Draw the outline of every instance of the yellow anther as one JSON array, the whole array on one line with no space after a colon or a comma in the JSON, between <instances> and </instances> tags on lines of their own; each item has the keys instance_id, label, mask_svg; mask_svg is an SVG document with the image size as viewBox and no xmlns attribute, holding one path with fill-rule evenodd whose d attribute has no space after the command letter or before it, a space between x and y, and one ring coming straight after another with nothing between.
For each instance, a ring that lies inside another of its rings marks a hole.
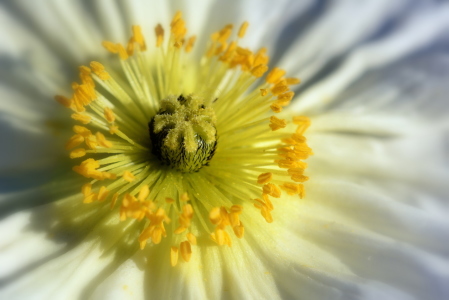
<instances>
[{"instance_id":1,"label":"yellow anther","mask_svg":"<svg viewBox=\"0 0 449 300\"><path fill-rule=\"evenodd\" d=\"M176 22L182 18L182 13L181 11L177 11L172 19L171 24L172 27Z\"/></svg>"},{"instance_id":2,"label":"yellow anther","mask_svg":"<svg viewBox=\"0 0 449 300\"><path fill-rule=\"evenodd\" d=\"M239 27L238 36L239 38L243 38L245 36L247 28L248 28L249 24L246 20L245 22L243 22L240 28Z\"/></svg>"},{"instance_id":3,"label":"yellow anther","mask_svg":"<svg viewBox=\"0 0 449 300\"><path fill-rule=\"evenodd\" d=\"M98 132L96 134L96 140L99 145L106 148L111 148L113 146L112 142L108 141L102 133Z\"/></svg>"},{"instance_id":4,"label":"yellow anther","mask_svg":"<svg viewBox=\"0 0 449 300\"><path fill-rule=\"evenodd\" d=\"M106 120L110 123L113 123L115 120L115 114L113 112L111 108L107 107L105 107L104 110L104 116Z\"/></svg>"},{"instance_id":5,"label":"yellow anther","mask_svg":"<svg viewBox=\"0 0 449 300\"><path fill-rule=\"evenodd\" d=\"M134 53L135 46L133 45L135 45L135 41L134 37L131 37L128 42L126 49L127 54L130 56L132 56Z\"/></svg>"},{"instance_id":6,"label":"yellow anther","mask_svg":"<svg viewBox=\"0 0 449 300\"><path fill-rule=\"evenodd\" d=\"M220 207L221 221L222 222L218 225L224 226L226 226L230 225L230 220L229 215L225 207L221 206L223 207Z\"/></svg>"},{"instance_id":7,"label":"yellow anther","mask_svg":"<svg viewBox=\"0 0 449 300\"><path fill-rule=\"evenodd\" d=\"M97 200L98 194L94 193L90 194L89 196L85 196L83 200L83 203L91 203Z\"/></svg>"},{"instance_id":8,"label":"yellow anther","mask_svg":"<svg viewBox=\"0 0 449 300\"><path fill-rule=\"evenodd\" d=\"M173 45L176 49L180 49L183 45L183 39L178 39L180 40L175 41Z\"/></svg>"},{"instance_id":9,"label":"yellow anther","mask_svg":"<svg viewBox=\"0 0 449 300\"><path fill-rule=\"evenodd\" d=\"M91 69L85 66L81 66L80 69L80 73L79 78L80 76L81 83L89 86L93 86L94 88L95 84L94 81L91 75Z\"/></svg>"},{"instance_id":10,"label":"yellow anther","mask_svg":"<svg viewBox=\"0 0 449 300\"><path fill-rule=\"evenodd\" d=\"M238 226L240 225L240 221L239 214L242 212L231 212L229 215L230 225L233 227Z\"/></svg>"},{"instance_id":11,"label":"yellow anther","mask_svg":"<svg viewBox=\"0 0 449 300\"><path fill-rule=\"evenodd\" d=\"M117 54L119 50L118 51L118 47L117 44L113 43L109 41L103 41L102 44L103 47L108 51L114 54Z\"/></svg>"},{"instance_id":12,"label":"yellow anther","mask_svg":"<svg viewBox=\"0 0 449 300\"><path fill-rule=\"evenodd\" d=\"M85 143L89 149L95 149L98 145L97 137L94 135L90 135L85 138Z\"/></svg>"},{"instance_id":13,"label":"yellow anther","mask_svg":"<svg viewBox=\"0 0 449 300\"><path fill-rule=\"evenodd\" d=\"M228 46L226 42L224 43L219 46L215 48L214 55L217 56L218 56L226 50Z\"/></svg>"},{"instance_id":14,"label":"yellow anther","mask_svg":"<svg viewBox=\"0 0 449 300\"><path fill-rule=\"evenodd\" d=\"M66 97L60 95L56 95L54 98L56 101L65 107L70 108L72 105L72 100L71 100Z\"/></svg>"},{"instance_id":15,"label":"yellow anther","mask_svg":"<svg viewBox=\"0 0 449 300\"><path fill-rule=\"evenodd\" d=\"M111 125L110 127L109 125L109 130L110 134L115 134L119 132L119 127L115 125Z\"/></svg>"},{"instance_id":16,"label":"yellow anther","mask_svg":"<svg viewBox=\"0 0 449 300\"><path fill-rule=\"evenodd\" d=\"M304 143L306 142L306 138L300 134L296 133L293 133L291 137L295 142L300 143Z\"/></svg>"},{"instance_id":17,"label":"yellow anther","mask_svg":"<svg viewBox=\"0 0 449 300\"><path fill-rule=\"evenodd\" d=\"M180 243L180 248L181 256L185 262L189 262L190 261L192 252L190 243L188 242L190 241L185 241Z\"/></svg>"},{"instance_id":18,"label":"yellow anther","mask_svg":"<svg viewBox=\"0 0 449 300\"><path fill-rule=\"evenodd\" d=\"M300 83L301 81L300 79L296 78L287 78L285 79L288 86L289 85L295 85Z\"/></svg>"},{"instance_id":19,"label":"yellow anther","mask_svg":"<svg viewBox=\"0 0 449 300\"><path fill-rule=\"evenodd\" d=\"M269 59L268 55L266 55L267 50L266 48L262 48L255 54L254 59L254 64L257 65L261 64L268 65L269 61Z\"/></svg>"},{"instance_id":20,"label":"yellow anther","mask_svg":"<svg viewBox=\"0 0 449 300\"><path fill-rule=\"evenodd\" d=\"M197 244L197 240L195 236L196 235L193 235L190 231L186 236L188 240L192 245L196 245Z\"/></svg>"},{"instance_id":21,"label":"yellow anther","mask_svg":"<svg viewBox=\"0 0 449 300\"><path fill-rule=\"evenodd\" d=\"M270 105L270 109L274 112L276 113L280 113L282 110L283 109L282 106L276 103L274 103Z\"/></svg>"},{"instance_id":22,"label":"yellow anther","mask_svg":"<svg viewBox=\"0 0 449 300\"><path fill-rule=\"evenodd\" d=\"M278 95L278 100L276 102L283 106L288 105L292 98L293 98L294 94L294 92L291 91Z\"/></svg>"},{"instance_id":23,"label":"yellow anther","mask_svg":"<svg viewBox=\"0 0 449 300\"><path fill-rule=\"evenodd\" d=\"M183 213L183 217L184 216L187 218L191 219L193 216L193 208L191 204L187 204L185 205L184 205L182 209Z\"/></svg>"},{"instance_id":24,"label":"yellow anther","mask_svg":"<svg viewBox=\"0 0 449 300\"><path fill-rule=\"evenodd\" d=\"M179 234L185 231L190 225L191 221L193 217L193 209L192 205L188 204L187 204L182 207L182 212L179 217L179 226L174 232L175 234Z\"/></svg>"},{"instance_id":25,"label":"yellow anther","mask_svg":"<svg viewBox=\"0 0 449 300\"><path fill-rule=\"evenodd\" d=\"M169 204L171 204L175 202L175 200L171 198L167 197L166 199L165 197L165 202Z\"/></svg>"},{"instance_id":26,"label":"yellow anther","mask_svg":"<svg viewBox=\"0 0 449 300\"><path fill-rule=\"evenodd\" d=\"M172 33L175 39L175 44L179 42L182 46L182 40L187 32L187 30L185 26L185 22L182 18L182 14L179 12L177 12L170 25L171 29L171 33Z\"/></svg>"},{"instance_id":27,"label":"yellow anther","mask_svg":"<svg viewBox=\"0 0 449 300\"><path fill-rule=\"evenodd\" d=\"M85 66L84 67L83 65L79 67L80 75L82 76L86 75L90 75L92 71L89 67Z\"/></svg>"},{"instance_id":28,"label":"yellow anther","mask_svg":"<svg viewBox=\"0 0 449 300\"><path fill-rule=\"evenodd\" d=\"M222 217L221 219L220 209L219 207L215 207L210 211L209 216L209 218L212 223L212 224L216 225L221 222Z\"/></svg>"},{"instance_id":29,"label":"yellow anther","mask_svg":"<svg viewBox=\"0 0 449 300\"><path fill-rule=\"evenodd\" d=\"M300 174L293 174L291 177L292 180L296 182L304 182L308 180L309 178L310 177Z\"/></svg>"},{"instance_id":30,"label":"yellow anther","mask_svg":"<svg viewBox=\"0 0 449 300\"><path fill-rule=\"evenodd\" d=\"M257 179L258 184L265 184L271 181L273 176L273 174L271 173L263 173L258 176L258 181Z\"/></svg>"},{"instance_id":31,"label":"yellow anther","mask_svg":"<svg viewBox=\"0 0 449 300\"><path fill-rule=\"evenodd\" d=\"M303 162L293 160L289 159L285 159L277 161L278 165L280 168L284 168L288 169L297 168L303 166Z\"/></svg>"},{"instance_id":32,"label":"yellow anther","mask_svg":"<svg viewBox=\"0 0 449 300\"><path fill-rule=\"evenodd\" d=\"M302 135L310 125L311 123L309 118L305 116L294 116L293 119L293 123L297 125L299 125L296 131L296 133L300 134Z\"/></svg>"},{"instance_id":33,"label":"yellow anther","mask_svg":"<svg viewBox=\"0 0 449 300\"><path fill-rule=\"evenodd\" d=\"M151 239L152 237L152 242L155 244L159 244L161 242L164 231L161 227L155 227L152 233Z\"/></svg>"},{"instance_id":34,"label":"yellow anther","mask_svg":"<svg viewBox=\"0 0 449 300\"><path fill-rule=\"evenodd\" d=\"M80 166L74 166L73 169L76 172L86 177L87 178L91 178L99 180L110 179L115 179L115 174L106 172L102 172L95 170L101 166L98 162L91 158L88 159L82 162Z\"/></svg>"},{"instance_id":35,"label":"yellow anther","mask_svg":"<svg viewBox=\"0 0 449 300\"><path fill-rule=\"evenodd\" d=\"M180 199L181 201L186 202L190 200L189 196L188 195L185 191L182 195L181 193Z\"/></svg>"},{"instance_id":36,"label":"yellow anther","mask_svg":"<svg viewBox=\"0 0 449 300\"><path fill-rule=\"evenodd\" d=\"M95 61L92 61L90 64L91 67L93 72L102 80L106 80L110 79L110 77L109 73L105 71L105 67L100 63Z\"/></svg>"},{"instance_id":37,"label":"yellow anther","mask_svg":"<svg viewBox=\"0 0 449 300\"><path fill-rule=\"evenodd\" d=\"M223 29L219 31L219 35L217 39L218 42L222 44L226 42L229 38L232 32L233 26L232 24L227 24Z\"/></svg>"},{"instance_id":38,"label":"yellow anther","mask_svg":"<svg viewBox=\"0 0 449 300\"><path fill-rule=\"evenodd\" d=\"M299 194L300 192L300 185L293 183L289 183L287 182L283 184L282 183L281 187L283 190L287 192L287 194L292 195Z\"/></svg>"},{"instance_id":39,"label":"yellow anther","mask_svg":"<svg viewBox=\"0 0 449 300\"><path fill-rule=\"evenodd\" d=\"M88 196L92 194L92 184L88 183L84 184L81 188L81 191L84 196Z\"/></svg>"},{"instance_id":40,"label":"yellow anther","mask_svg":"<svg viewBox=\"0 0 449 300\"><path fill-rule=\"evenodd\" d=\"M141 27L137 25L133 25L132 28L134 41L138 44L139 44L141 52L146 50L146 45L145 40L143 36L141 31Z\"/></svg>"},{"instance_id":41,"label":"yellow anther","mask_svg":"<svg viewBox=\"0 0 449 300\"><path fill-rule=\"evenodd\" d=\"M75 134L77 135L72 136L66 144L65 147L66 150L69 150L74 148L78 146L82 143L84 142L84 137L81 135L79 134Z\"/></svg>"},{"instance_id":42,"label":"yellow anther","mask_svg":"<svg viewBox=\"0 0 449 300\"><path fill-rule=\"evenodd\" d=\"M266 96L268 94L268 90L266 89L260 89L260 92L261 96Z\"/></svg>"},{"instance_id":43,"label":"yellow anther","mask_svg":"<svg viewBox=\"0 0 449 300\"><path fill-rule=\"evenodd\" d=\"M262 194L263 199L265 203L264 204L270 212L271 211L274 209L274 208L272 203L269 197L270 196L266 194Z\"/></svg>"},{"instance_id":44,"label":"yellow anther","mask_svg":"<svg viewBox=\"0 0 449 300\"><path fill-rule=\"evenodd\" d=\"M121 60L125 60L128 59L129 56L126 50L123 46L124 45L118 44L117 45L118 53L120 57Z\"/></svg>"},{"instance_id":45,"label":"yellow anther","mask_svg":"<svg viewBox=\"0 0 449 300\"><path fill-rule=\"evenodd\" d=\"M206 52L206 57L210 58L211 57L214 55L215 49L215 47L216 49L215 44L211 44Z\"/></svg>"},{"instance_id":46,"label":"yellow anther","mask_svg":"<svg viewBox=\"0 0 449 300\"><path fill-rule=\"evenodd\" d=\"M91 131L85 127L83 126L78 125L74 125L73 127L73 131L78 134L82 135L82 136L86 137L90 135L91 135Z\"/></svg>"},{"instance_id":47,"label":"yellow anther","mask_svg":"<svg viewBox=\"0 0 449 300\"><path fill-rule=\"evenodd\" d=\"M82 148L77 148L79 149L72 150L69 155L71 159L79 158L82 157L86 155L86 150Z\"/></svg>"},{"instance_id":48,"label":"yellow anther","mask_svg":"<svg viewBox=\"0 0 449 300\"><path fill-rule=\"evenodd\" d=\"M103 201L105 200L109 193L109 192L105 186L101 186L99 191L98 194L98 201L102 202Z\"/></svg>"},{"instance_id":49,"label":"yellow anther","mask_svg":"<svg viewBox=\"0 0 449 300\"><path fill-rule=\"evenodd\" d=\"M224 62L228 62L232 57L237 48L237 43L234 41L232 41L229 45L226 50L222 55L220 58L220 60Z\"/></svg>"},{"instance_id":50,"label":"yellow anther","mask_svg":"<svg viewBox=\"0 0 449 300\"><path fill-rule=\"evenodd\" d=\"M170 263L172 267L176 266L178 261L178 256L179 252L177 247L173 246L172 246L170 250Z\"/></svg>"},{"instance_id":51,"label":"yellow anther","mask_svg":"<svg viewBox=\"0 0 449 300\"><path fill-rule=\"evenodd\" d=\"M211 238L219 245L225 245L232 246L232 243L229 235L225 230L218 228L216 228L215 233L214 231L211 235Z\"/></svg>"},{"instance_id":52,"label":"yellow anther","mask_svg":"<svg viewBox=\"0 0 449 300\"><path fill-rule=\"evenodd\" d=\"M243 210L243 206L239 205L233 205L232 207L231 205L230 211L233 213L241 213Z\"/></svg>"},{"instance_id":53,"label":"yellow anther","mask_svg":"<svg viewBox=\"0 0 449 300\"><path fill-rule=\"evenodd\" d=\"M284 81L279 81L271 90L272 94L275 95L279 95L288 91L289 89L289 88L285 83Z\"/></svg>"},{"instance_id":54,"label":"yellow anther","mask_svg":"<svg viewBox=\"0 0 449 300\"><path fill-rule=\"evenodd\" d=\"M71 118L80 122L83 124L87 124L90 123L91 119L91 117L87 115L76 113L75 113L71 115Z\"/></svg>"},{"instance_id":55,"label":"yellow anther","mask_svg":"<svg viewBox=\"0 0 449 300\"><path fill-rule=\"evenodd\" d=\"M280 189L277 185L270 183L263 185L263 193L271 196L276 198L280 198L281 194L281 190Z\"/></svg>"},{"instance_id":56,"label":"yellow anther","mask_svg":"<svg viewBox=\"0 0 449 300\"><path fill-rule=\"evenodd\" d=\"M239 224L241 225L235 226L233 228L234 233L238 238L242 238L244 235L244 228L242 223Z\"/></svg>"},{"instance_id":57,"label":"yellow anther","mask_svg":"<svg viewBox=\"0 0 449 300\"><path fill-rule=\"evenodd\" d=\"M242 56L248 56L252 54L252 51L246 48L243 48L238 46L236 49L236 53Z\"/></svg>"},{"instance_id":58,"label":"yellow anther","mask_svg":"<svg viewBox=\"0 0 449 300\"><path fill-rule=\"evenodd\" d=\"M269 83L275 84L285 75L286 71L276 67L274 68L273 68L267 76L266 78L266 82Z\"/></svg>"},{"instance_id":59,"label":"yellow anther","mask_svg":"<svg viewBox=\"0 0 449 300\"><path fill-rule=\"evenodd\" d=\"M268 69L268 66L264 65L259 65L251 69L251 74L257 78L261 77Z\"/></svg>"},{"instance_id":60,"label":"yellow anther","mask_svg":"<svg viewBox=\"0 0 449 300\"><path fill-rule=\"evenodd\" d=\"M185 48L185 50L188 54L192 50L195 43L197 37L195 36L193 36L189 38L187 42Z\"/></svg>"},{"instance_id":61,"label":"yellow anther","mask_svg":"<svg viewBox=\"0 0 449 300\"><path fill-rule=\"evenodd\" d=\"M122 176L123 179L128 182L131 182L135 180L135 176L129 171L125 171Z\"/></svg>"},{"instance_id":62,"label":"yellow anther","mask_svg":"<svg viewBox=\"0 0 449 300\"><path fill-rule=\"evenodd\" d=\"M155 27L156 41L156 47L160 47L162 45L164 37L164 30L160 23Z\"/></svg>"},{"instance_id":63,"label":"yellow anther","mask_svg":"<svg viewBox=\"0 0 449 300\"><path fill-rule=\"evenodd\" d=\"M273 132L274 131L275 131L286 127L287 123L284 119L280 119L274 116L271 116L270 119L270 123L269 125Z\"/></svg>"},{"instance_id":64,"label":"yellow anther","mask_svg":"<svg viewBox=\"0 0 449 300\"><path fill-rule=\"evenodd\" d=\"M264 205L261 209L261 213L264 218L265 219L267 223L271 223L273 222L273 218L269 209L265 206Z\"/></svg>"},{"instance_id":65,"label":"yellow anther","mask_svg":"<svg viewBox=\"0 0 449 300\"><path fill-rule=\"evenodd\" d=\"M143 185L140 190L138 195L137 199L142 202L146 200L148 198L150 191L148 185Z\"/></svg>"}]
</instances>

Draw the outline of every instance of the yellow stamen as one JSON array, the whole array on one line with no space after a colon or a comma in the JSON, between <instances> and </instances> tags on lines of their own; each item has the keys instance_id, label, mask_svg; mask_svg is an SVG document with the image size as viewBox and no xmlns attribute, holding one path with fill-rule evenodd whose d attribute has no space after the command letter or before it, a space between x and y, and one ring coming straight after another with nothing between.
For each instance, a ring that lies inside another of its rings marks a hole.
<instances>
[{"instance_id":1,"label":"yellow stamen","mask_svg":"<svg viewBox=\"0 0 449 300\"><path fill-rule=\"evenodd\" d=\"M269 125L272 130L275 131L286 127L287 123L285 120L277 118L278 117L272 116L270 118L270 123Z\"/></svg>"},{"instance_id":2,"label":"yellow stamen","mask_svg":"<svg viewBox=\"0 0 449 300\"><path fill-rule=\"evenodd\" d=\"M130 172L129 171L125 171L122 176L125 181L130 182L134 181L136 179L134 175Z\"/></svg>"},{"instance_id":3,"label":"yellow stamen","mask_svg":"<svg viewBox=\"0 0 449 300\"><path fill-rule=\"evenodd\" d=\"M257 179L258 184L264 184L270 182L272 180L273 174L271 173L263 173L258 176L258 181Z\"/></svg>"},{"instance_id":4,"label":"yellow stamen","mask_svg":"<svg viewBox=\"0 0 449 300\"><path fill-rule=\"evenodd\" d=\"M156 47L160 47L162 45L164 37L164 31L163 27L159 24L155 27L155 32L157 39L156 43Z\"/></svg>"},{"instance_id":5,"label":"yellow stamen","mask_svg":"<svg viewBox=\"0 0 449 300\"><path fill-rule=\"evenodd\" d=\"M75 113L71 115L71 118L80 122L83 124L89 124L91 120L91 117L87 115L76 113Z\"/></svg>"},{"instance_id":6,"label":"yellow stamen","mask_svg":"<svg viewBox=\"0 0 449 300\"><path fill-rule=\"evenodd\" d=\"M98 144L103 147L107 148L111 148L113 145L110 141L106 140L105 136L100 132L97 132L96 135L96 139Z\"/></svg>"},{"instance_id":7,"label":"yellow stamen","mask_svg":"<svg viewBox=\"0 0 449 300\"><path fill-rule=\"evenodd\" d=\"M69 108L72 106L72 100L71 100L66 97L59 95L57 95L54 97L57 102L66 107Z\"/></svg>"},{"instance_id":8,"label":"yellow stamen","mask_svg":"<svg viewBox=\"0 0 449 300\"><path fill-rule=\"evenodd\" d=\"M72 159L82 157L86 155L86 150L82 148L77 148L79 149L72 150L70 153L70 158Z\"/></svg>"},{"instance_id":9,"label":"yellow stamen","mask_svg":"<svg viewBox=\"0 0 449 300\"><path fill-rule=\"evenodd\" d=\"M170 250L170 263L172 267L176 266L178 261L178 248L174 246L172 246Z\"/></svg>"},{"instance_id":10,"label":"yellow stamen","mask_svg":"<svg viewBox=\"0 0 449 300\"><path fill-rule=\"evenodd\" d=\"M268 69L268 66L264 65L260 65L255 67L251 70L251 74L257 78L261 77Z\"/></svg>"},{"instance_id":11,"label":"yellow stamen","mask_svg":"<svg viewBox=\"0 0 449 300\"><path fill-rule=\"evenodd\" d=\"M188 233L186 236L189 242L193 245L197 245L197 240L195 236L191 233Z\"/></svg>"},{"instance_id":12,"label":"yellow stamen","mask_svg":"<svg viewBox=\"0 0 449 300\"><path fill-rule=\"evenodd\" d=\"M105 67L100 63L95 61L92 61L90 64L91 67L93 72L102 80L106 80L110 79L110 77L109 73L105 71Z\"/></svg>"},{"instance_id":13,"label":"yellow stamen","mask_svg":"<svg viewBox=\"0 0 449 300\"><path fill-rule=\"evenodd\" d=\"M245 22L243 22L238 32L238 36L239 38L243 38L245 36L247 28L248 28L249 24L246 20Z\"/></svg>"},{"instance_id":14,"label":"yellow stamen","mask_svg":"<svg viewBox=\"0 0 449 300\"><path fill-rule=\"evenodd\" d=\"M180 248L181 256L185 262L189 262L191 257L192 252L190 243L188 242L190 241L185 241L180 243Z\"/></svg>"},{"instance_id":15,"label":"yellow stamen","mask_svg":"<svg viewBox=\"0 0 449 300\"><path fill-rule=\"evenodd\" d=\"M146 45L145 40L141 32L141 27L137 25L136 25L132 26L132 28L134 41L138 44L139 44L141 52L146 50Z\"/></svg>"},{"instance_id":16,"label":"yellow stamen","mask_svg":"<svg viewBox=\"0 0 449 300\"><path fill-rule=\"evenodd\" d=\"M270 183L263 185L263 193L271 196L276 198L280 198L281 194L281 190L280 189L277 185Z\"/></svg>"},{"instance_id":17,"label":"yellow stamen","mask_svg":"<svg viewBox=\"0 0 449 300\"><path fill-rule=\"evenodd\" d=\"M111 108L107 107L105 107L104 110L104 116L106 120L110 123L113 123L115 120L115 116Z\"/></svg>"},{"instance_id":18,"label":"yellow stamen","mask_svg":"<svg viewBox=\"0 0 449 300\"><path fill-rule=\"evenodd\" d=\"M109 192L105 186L101 186L101 187L98 193L98 201L102 202L103 201L105 200L109 193Z\"/></svg>"},{"instance_id":19,"label":"yellow stamen","mask_svg":"<svg viewBox=\"0 0 449 300\"><path fill-rule=\"evenodd\" d=\"M72 136L66 144L65 147L66 150L69 150L74 148L78 146L82 143L84 142L84 137L81 135L79 134L75 134L77 135Z\"/></svg>"},{"instance_id":20,"label":"yellow stamen","mask_svg":"<svg viewBox=\"0 0 449 300\"><path fill-rule=\"evenodd\" d=\"M196 40L196 36L193 36L189 38L187 42L185 48L185 50L188 54L193 48L194 44Z\"/></svg>"},{"instance_id":21,"label":"yellow stamen","mask_svg":"<svg viewBox=\"0 0 449 300\"><path fill-rule=\"evenodd\" d=\"M159 24L155 27L156 45L161 50L145 52L146 43L140 26L132 26L132 35L125 44L103 41L104 48L115 55L116 63L107 65L93 60L88 66L79 66L79 82L72 83L73 95L69 98L56 95L55 100L73 111L71 118L85 126L73 126L74 135L65 144L71 158L87 157L72 169L90 181L82 187L80 201L87 203L96 202L95 209L103 213L102 205L108 205L125 223L117 233L135 235L141 250L149 243L170 246L170 264L176 267L180 255L187 263L192 257L192 245L203 247L204 237L208 235L219 246L232 246L233 239L244 237L245 227L252 225L251 212L242 213L247 201L254 203L247 209L258 210L267 223L273 222L271 198L281 198L281 193L304 197L304 182L309 179L305 174L306 163L302 161L313 154L303 134L310 125L308 117L294 117L292 129L287 128L287 121L276 117L292 100L294 93L289 86L299 83L298 79L284 77L286 72L280 68L268 69L269 59L266 48L248 49L239 45L240 39L245 36L249 22L244 22L232 37L233 26L229 24L213 34L200 63L190 66L194 61L190 56L197 36L187 36L186 23L178 11L171 21L168 43L164 43L164 28ZM202 154L204 163L196 170L174 168L173 160L183 148L195 160ZM164 153L159 158L159 142L153 135L162 135L160 143L169 145L167 152L174 151L174 155ZM190 118L171 118L180 110L181 105ZM205 154L199 142L200 137L211 151ZM251 200L253 191L258 192L260 199ZM265 80L256 80L265 75ZM169 224L172 218L176 224ZM130 232L137 228L137 234Z\"/></svg>"},{"instance_id":22,"label":"yellow stamen","mask_svg":"<svg viewBox=\"0 0 449 300\"><path fill-rule=\"evenodd\" d=\"M284 76L286 72L283 70L279 68L275 67L267 76L266 78L266 82L269 83L275 84Z\"/></svg>"}]
</instances>

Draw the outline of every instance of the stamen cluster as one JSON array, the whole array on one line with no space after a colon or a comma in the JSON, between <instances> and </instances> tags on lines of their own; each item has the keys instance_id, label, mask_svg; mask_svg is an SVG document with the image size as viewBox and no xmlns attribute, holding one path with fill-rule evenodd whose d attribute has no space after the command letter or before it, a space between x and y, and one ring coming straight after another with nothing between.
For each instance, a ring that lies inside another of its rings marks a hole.
<instances>
[{"instance_id":1,"label":"stamen cluster","mask_svg":"<svg viewBox=\"0 0 449 300\"><path fill-rule=\"evenodd\" d=\"M243 38L248 28L248 22L243 23L232 41L233 25L227 25L212 35L204 55L196 62L192 53L196 36L187 37L187 29L181 14L177 12L170 25L170 33L167 40L162 24L155 27L155 47L148 47L140 27L133 25L131 37L126 45L107 41L102 44L110 53L118 55L120 67L105 66L96 61L80 68L80 83L72 83L73 93L72 97L56 96L56 100L73 111L71 118L82 124L73 126L74 133L65 146L76 163L72 170L90 180L81 187L81 195L84 203L104 203L109 205L112 213L117 213L122 223L132 222L140 230L137 243L142 250L148 243L169 245L170 265L177 265L179 256L186 262L190 261L194 247L200 247L200 237L208 239L220 246L231 246L252 229L244 226L256 222L251 218L260 214L267 223L274 222L274 205L282 205L283 194L304 196L304 182L308 180L304 173L307 166L304 161L312 153L303 134L310 124L308 117L296 116L291 121L274 116L290 103L294 95L290 87L299 83L298 79L285 77L285 71L275 67L262 79L268 69L269 58L265 48L255 51L239 46L239 40ZM190 153L195 160L200 156L201 141L213 146L213 157L209 155L199 168L173 168L174 154L159 155L153 150L165 147L176 153ZM150 133L159 134L165 131L163 139L153 139Z\"/></svg>"}]
</instances>

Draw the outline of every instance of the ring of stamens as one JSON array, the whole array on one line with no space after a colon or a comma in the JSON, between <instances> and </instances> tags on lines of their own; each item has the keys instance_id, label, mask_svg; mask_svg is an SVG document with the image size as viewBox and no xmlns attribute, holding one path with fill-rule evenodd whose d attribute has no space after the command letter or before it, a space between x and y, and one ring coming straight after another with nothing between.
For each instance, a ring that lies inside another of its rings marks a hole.
<instances>
[{"instance_id":1,"label":"ring of stamens","mask_svg":"<svg viewBox=\"0 0 449 300\"><path fill-rule=\"evenodd\" d=\"M274 202L284 194L305 196L303 183L309 179L304 174L307 164L303 161L313 153L307 144L304 134L311 121L305 116L295 116L291 121L276 117L294 96L289 86L300 83L298 79L285 77L285 71L275 67L260 81L267 71L269 58L265 47L255 52L239 46L239 40L245 36L248 22L242 24L235 39L231 40L233 25L228 25L211 36L211 40L200 62L193 63L190 53L197 37L186 37L187 30L181 14L177 13L171 22L169 39L164 39L165 32L161 24L155 27L156 41L155 49L148 47L139 26L132 26L133 33L127 45L104 41L103 46L111 53L119 55L121 70L116 70L96 62L80 67L80 82L72 85L73 97L55 96L56 100L73 111L72 118L81 124L73 126L74 134L66 144L70 157L78 162L72 169L89 180L80 188L84 203L102 202L110 206L112 213L118 213L121 221L134 220L141 230L137 241L142 249L149 243L158 244L165 238L170 242L170 264L176 266L181 256L183 261L189 261L199 236L207 236L218 245L231 245L234 238L244 238L246 220L242 211L255 210L269 223L273 222ZM151 130L156 134L176 127L164 113L170 105L178 101L179 96L204 99L203 107L214 111L205 113L201 126L187 125L172 134L177 137L166 143L167 134L160 139L150 138ZM164 165L171 162L171 155L154 154L154 145L158 143L178 153L181 148L192 154L200 147L199 137L207 144L214 144L213 157L209 155L199 169L191 173ZM189 126L195 129L193 134L187 132Z\"/></svg>"}]
</instances>

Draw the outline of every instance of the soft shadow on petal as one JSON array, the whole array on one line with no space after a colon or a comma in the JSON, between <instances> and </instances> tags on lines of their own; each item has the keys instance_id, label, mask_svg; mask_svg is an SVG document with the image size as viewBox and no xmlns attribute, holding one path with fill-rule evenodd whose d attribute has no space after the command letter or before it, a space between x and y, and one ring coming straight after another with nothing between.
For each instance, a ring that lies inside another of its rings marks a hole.
<instances>
[{"instance_id":1,"label":"soft shadow on petal","mask_svg":"<svg viewBox=\"0 0 449 300\"><path fill-rule=\"evenodd\" d=\"M315 84L315 82L306 83L299 89L303 92L294 105L293 109L309 114L321 110L334 101L340 93L350 85L356 79L369 70L376 69L383 67L410 56L435 43L442 38L449 27L449 7L443 5L439 10L432 10L429 9L417 12L409 16L400 24L386 34L374 40L361 45L348 53L339 65L331 70L323 68L325 72L316 78L321 80ZM301 66L294 70L292 68L295 62L293 53L292 55L286 55L286 61L282 64L287 70L291 70L293 74L301 77Z\"/></svg>"}]
</instances>

